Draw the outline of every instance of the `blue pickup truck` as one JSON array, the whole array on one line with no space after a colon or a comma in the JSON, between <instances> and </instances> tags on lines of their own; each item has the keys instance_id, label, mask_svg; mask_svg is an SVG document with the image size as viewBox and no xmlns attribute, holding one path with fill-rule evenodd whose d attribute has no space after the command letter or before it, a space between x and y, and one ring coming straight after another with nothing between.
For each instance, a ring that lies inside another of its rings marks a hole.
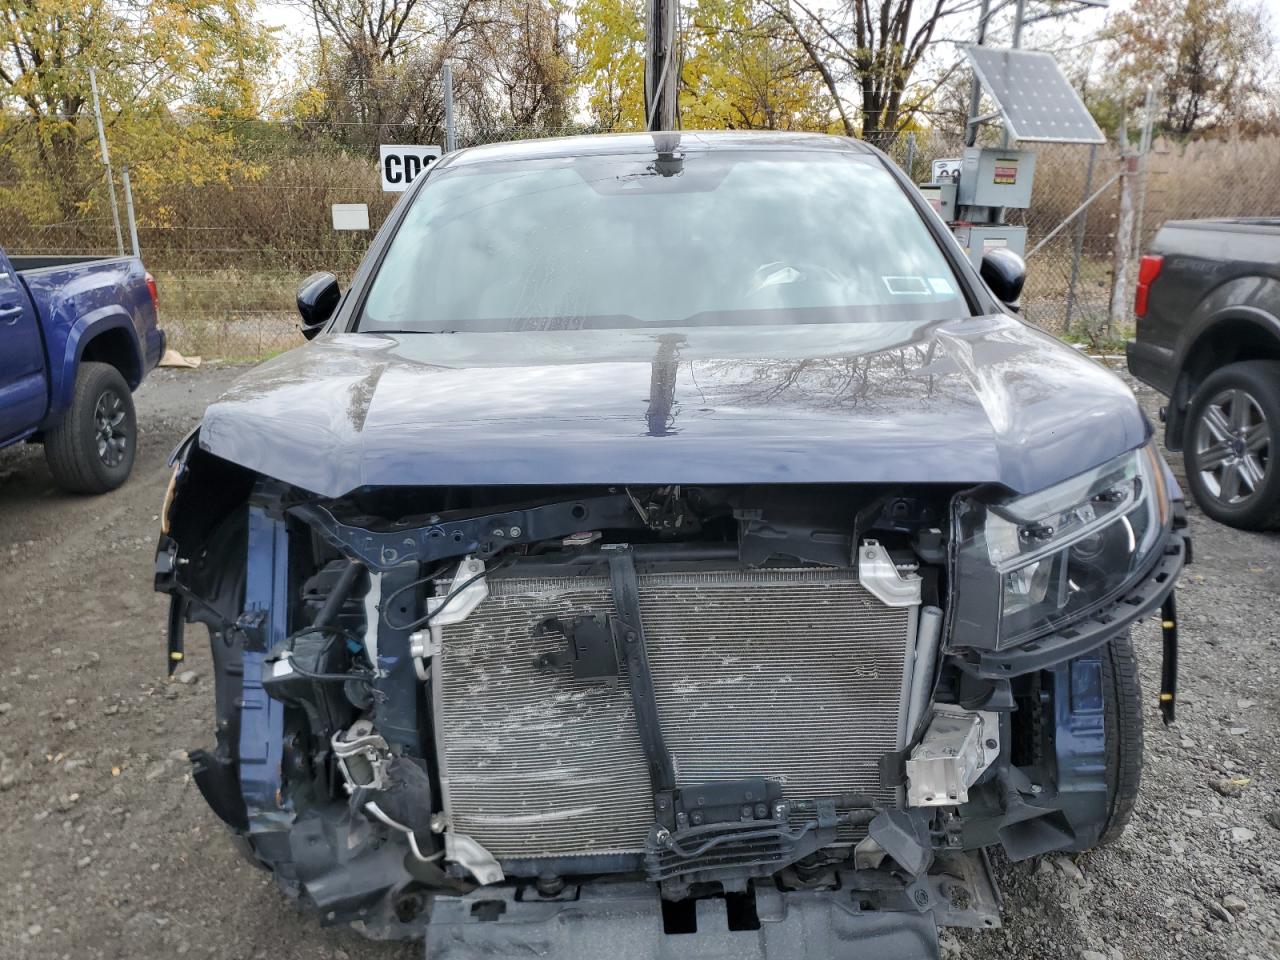
<instances>
[{"instance_id":1,"label":"blue pickup truck","mask_svg":"<svg viewBox=\"0 0 1280 960\"><path fill-rule=\"evenodd\" d=\"M119 487L129 476L136 452L136 419L131 394L162 356L166 338L157 324L156 283L137 257L8 257L0 248L0 448L23 440L43 443L52 477L62 488L79 493L102 493Z\"/></svg>"}]
</instances>

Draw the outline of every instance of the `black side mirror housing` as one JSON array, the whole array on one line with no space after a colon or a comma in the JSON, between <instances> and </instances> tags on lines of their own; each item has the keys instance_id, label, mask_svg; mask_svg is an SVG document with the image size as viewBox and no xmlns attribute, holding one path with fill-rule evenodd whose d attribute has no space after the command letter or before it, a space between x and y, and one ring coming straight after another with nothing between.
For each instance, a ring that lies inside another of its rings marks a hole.
<instances>
[{"instance_id":1,"label":"black side mirror housing","mask_svg":"<svg viewBox=\"0 0 1280 960\"><path fill-rule=\"evenodd\" d=\"M1022 258L1008 248L994 248L984 253L980 268L980 275L995 296L1003 303L1016 309L1026 278L1026 267Z\"/></svg>"},{"instance_id":2,"label":"black side mirror housing","mask_svg":"<svg viewBox=\"0 0 1280 960\"><path fill-rule=\"evenodd\" d=\"M327 272L317 272L304 279L297 290L296 303L303 322L302 333L309 340L313 339L333 315L341 299L341 293L338 281L334 274Z\"/></svg>"}]
</instances>

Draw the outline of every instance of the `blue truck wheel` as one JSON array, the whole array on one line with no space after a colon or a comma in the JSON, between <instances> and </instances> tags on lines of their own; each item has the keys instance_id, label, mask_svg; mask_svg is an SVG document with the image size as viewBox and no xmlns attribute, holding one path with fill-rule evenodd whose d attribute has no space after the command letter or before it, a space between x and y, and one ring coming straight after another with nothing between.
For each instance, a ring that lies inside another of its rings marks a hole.
<instances>
[{"instance_id":1,"label":"blue truck wheel","mask_svg":"<svg viewBox=\"0 0 1280 960\"><path fill-rule=\"evenodd\" d=\"M71 405L57 425L47 431L44 442L47 463L55 481L61 488L74 493L97 494L116 489L128 479L136 453L137 434L136 417L130 390L120 372L110 365L96 362L84 362L78 373Z\"/></svg>"}]
</instances>

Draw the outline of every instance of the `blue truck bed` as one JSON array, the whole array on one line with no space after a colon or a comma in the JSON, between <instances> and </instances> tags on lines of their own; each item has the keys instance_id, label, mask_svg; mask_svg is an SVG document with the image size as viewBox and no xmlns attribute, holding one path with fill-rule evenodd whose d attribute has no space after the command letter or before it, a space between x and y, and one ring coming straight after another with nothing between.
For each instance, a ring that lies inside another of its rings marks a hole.
<instances>
[{"instance_id":1,"label":"blue truck bed","mask_svg":"<svg viewBox=\"0 0 1280 960\"><path fill-rule=\"evenodd\" d=\"M137 257L8 257L0 248L0 447L24 440L43 441L55 480L70 490L101 493L124 482L132 465L136 427L130 395L163 354L165 337L157 322L155 283Z\"/></svg>"}]
</instances>

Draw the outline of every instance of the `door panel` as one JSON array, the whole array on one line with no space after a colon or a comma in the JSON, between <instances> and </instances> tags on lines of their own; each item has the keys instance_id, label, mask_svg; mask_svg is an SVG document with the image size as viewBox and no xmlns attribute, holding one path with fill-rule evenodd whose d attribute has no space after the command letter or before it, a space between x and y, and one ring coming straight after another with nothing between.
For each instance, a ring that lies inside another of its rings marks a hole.
<instances>
[{"instance_id":1,"label":"door panel","mask_svg":"<svg viewBox=\"0 0 1280 960\"><path fill-rule=\"evenodd\" d=\"M47 398L43 349L37 318L25 292L4 255L0 251L0 442L30 430L41 422L46 412Z\"/></svg>"}]
</instances>

